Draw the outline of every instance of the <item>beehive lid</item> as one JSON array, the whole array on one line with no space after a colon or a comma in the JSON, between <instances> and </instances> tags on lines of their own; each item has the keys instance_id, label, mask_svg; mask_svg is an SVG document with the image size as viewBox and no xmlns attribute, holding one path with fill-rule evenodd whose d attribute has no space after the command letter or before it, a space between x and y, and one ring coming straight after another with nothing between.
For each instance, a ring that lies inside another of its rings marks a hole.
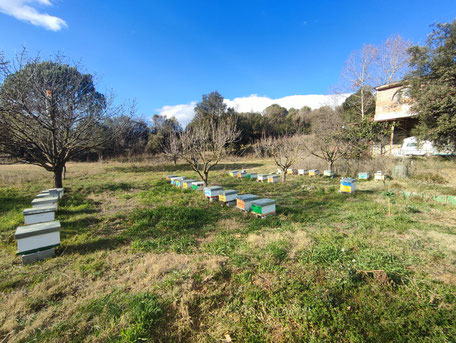
<instances>
[{"instance_id":1,"label":"beehive lid","mask_svg":"<svg viewBox=\"0 0 456 343\"><path fill-rule=\"evenodd\" d=\"M246 194L242 195L238 195L237 198L238 199L245 202L246 201L252 201L258 199L259 199L259 197L255 195L251 194Z\"/></svg>"},{"instance_id":2,"label":"beehive lid","mask_svg":"<svg viewBox=\"0 0 456 343\"><path fill-rule=\"evenodd\" d=\"M198 180L187 179L183 181L186 183L192 183L197 181Z\"/></svg>"},{"instance_id":3,"label":"beehive lid","mask_svg":"<svg viewBox=\"0 0 456 343\"><path fill-rule=\"evenodd\" d=\"M249 175L254 176L258 175L256 174L258 173L249 173Z\"/></svg>"},{"instance_id":4,"label":"beehive lid","mask_svg":"<svg viewBox=\"0 0 456 343\"><path fill-rule=\"evenodd\" d=\"M374 174L378 175L382 175L384 173L382 171L378 171Z\"/></svg>"},{"instance_id":5,"label":"beehive lid","mask_svg":"<svg viewBox=\"0 0 456 343\"><path fill-rule=\"evenodd\" d=\"M60 223L57 219L57 221L48 222L29 225L25 226L21 226L16 229L15 236L16 239L20 239L34 236L53 232L60 231L61 227Z\"/></svg>"},{"instance_id":6,"label":"beehive lid","mask_svg":"<svg viewBox=\"0 0 456 343\"><path fill-rule=\"evenodd\" d=\"M275 200L271 199L264 198L262 199L256 200L252 202L252 205L254 205L262 207L275 204L276 202Z\"/></svg>"},{"instance_id":7,"label":"beehive lid","mask_svg":"<svg viewBox=\"0 0 456 343\"><path fill-rule=\"evenodd\" d=\"M47 206L35 208L31 208L23 210L23 215L30 215L39 214L43 213L52 212L56 211L57 207L55 203L53 206Z\"/></svg>"},{"instance_id":8,"label":"beehive lid","mask_svg":"<svg viewBox=\"0 0 456 343\"><path fill-rule=\"evenodd\" d=\"M232 174L236 173L239 171L235 170L233 170L228 173Z\"/></svg>"},{"instance_id":9,"label":"beehive lid","mask_svg":"<svg viewBox=\"0 0 456 343\"><path fill-rule=\"evenodd\" d=\"M211 187L206 187L205 190L215 191L218 190L222 190L224 189L220 186L209 186Z\"/></svg>"},{"instance_id":10,"label":"beehive lid","mask_svg":"<svg viewBox=\"0 0 456 343\"><path fill-rule=\"evenodd\" d=\"M356 183L357 180L352 178L341 178L341 182L354 183Z\"/></svg>"},{"instance_id":11,"label":"beehive lid","mask_svg":"<svg viewBox=\"0 0 456 343\"><path fill-rule=\"evenodd\" d=\"M269 177L276 178L280 178L280 176L279 175L271 174L273 175L269 175Z\"/></svg>"},{"instance_id":12,"label":"beehive lid","mask_svg":"<svg viewBox=\"0 0 456 343\"><path fill-rule=\"evenodd\" d=\"M48 203L57 202L59 198L57 197L45 197L43 198L39 198L35 199L32 201L32 205L37 204L39 204L44 203L42 204Z\"/></svg>"},{"instance_id":13,"label":"beehive lid","mask_svg":"<svg viewBox=\"0 0 456 343\"><path fill-rule=\"evenodd\" d=\"M225 195L229 195L238 194L238 191L236 190L227 190L223 191L224 196Z\"/></svg>"},{"instance_id":14,"label":"beehive lid","mask_svg":"<svg viewBox=\"0 0 456 343\"><path fill-rule=\"evenodd\" d=\"M197 181L192 183L194 184L192 185L195 185L200 186L205 184L201 181Z\"/></svg>"},{"instance_id":15,"label":"beehive lid","mask_svg":"<svg viewBox=\"0 0 456 343\"><path fill-rule=\"evenodd\" d=\"M176 175L167 175L166 177L170 179L174 177L179 177Z\"/></svg>"}]
</instances>

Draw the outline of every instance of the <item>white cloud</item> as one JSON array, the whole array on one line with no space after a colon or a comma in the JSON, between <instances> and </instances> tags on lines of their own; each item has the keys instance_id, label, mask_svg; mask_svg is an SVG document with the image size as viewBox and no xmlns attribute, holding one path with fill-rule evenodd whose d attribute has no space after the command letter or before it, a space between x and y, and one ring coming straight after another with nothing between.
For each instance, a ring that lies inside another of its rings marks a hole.
<instances>
[{"instance_id":1,"label":"white cloud","mask_svg":"<svg viewBox=\"0 0 456 343\"><path fill-rule=\"evenodd\" d=\"M23 21L30 23L36 26L40 26L53 31L58 31L67 26L66 22L61 18L44 13L40 13L33 7L28 5L36 4L46 6L52 6L51 0L0 0L0 12L12 16L17 19Z\"/></svg>"},{"instance_id":2,"label":"white cloud","mask_svg":"<svg viewBox=\"0 0 456 343\"><path fill-rule=\"evenodd\" d=\"M233 99L234 100L225 99L225 103L230 107L234 108L238 112L262 112L264 109L273 104L277 104L288 109L293 108L299 109L305 106L315 109L325 106L335 107L343 103L350 93L345 94L335 95L296 95L288 96L276 99L272 99L268 97L264 97L256 95L251 95L247 97L241 97ZM194 115L194 111L193 110L197 102L195 101L188 104L183 104L172 106L165 106L158 110L159 114L163 115L169 118L173 116L184 126L188 124L192 119Z\"/></svg>"},{"instance_id":3,"label":"white cloud","mask_svg":"<svg viewBox=\"0 0 456 343\"><path fill-rule=\"evenodd\" d=\"M194 108L197 102L195 101L189 104L185 104L170 106L164 106L158 110L160 115L166 116L168 118L175 117L181 124L185 126L191 121L194 116Z\"/></svg>"}]
</instances>

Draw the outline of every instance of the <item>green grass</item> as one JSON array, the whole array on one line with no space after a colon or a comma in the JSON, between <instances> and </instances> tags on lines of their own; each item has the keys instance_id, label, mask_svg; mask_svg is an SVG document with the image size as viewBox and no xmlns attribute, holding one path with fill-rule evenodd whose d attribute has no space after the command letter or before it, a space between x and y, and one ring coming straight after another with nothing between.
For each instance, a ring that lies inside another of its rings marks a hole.
<instances>
[{"instance_id":1,"label":"green grass","mask_svg":"<svg viewBox=\"0 0 456 343\"><path fill-rule=\"evenodd\" d=\"M352 195L338 193L338 180L291 176L286 183L268 184L230 178L225 170L242 168L247 165L259 172L275 170L269 161L252 161L227 164L210 174L211 183L277 200L277 215L262 219L205 200L201 192L177 189L163 179L166 174L173 173L196 177L185 165L107 165L91 175L75 173L66 183L66 192L56 217L62 222L61 244L56 258L23 267L15 255L14 229L22 223L22 211L46 184L43 180L0 187L1 282L0 339L22 342L129 342L152 341L214 342L223 339L226 333L237 342L406 342L411 341L448 342L456 338L456 265L454 207L415 197L394 196L390 217L384 187L372 181L359 183L359 192ZM427 175L400 185L404 190L425 191L435 185L448 188L442 195L454 192L453 183L445 184L440 178ZM72 168L90 168L85 163Z\"/></svg>"}]
</instances>

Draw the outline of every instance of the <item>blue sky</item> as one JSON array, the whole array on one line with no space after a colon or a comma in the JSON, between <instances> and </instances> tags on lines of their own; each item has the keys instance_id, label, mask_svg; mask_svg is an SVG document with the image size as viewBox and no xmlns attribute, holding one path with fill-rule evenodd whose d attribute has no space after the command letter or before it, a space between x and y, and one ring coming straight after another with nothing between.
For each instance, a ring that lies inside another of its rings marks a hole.
<instances>
[{"instance_id":1,"label":"blue sky","mask_svg":"<svg viewBox=\"0 0 456 343\"><path fill-rule=\"evenodd\" d=\"M112 88L120 100L136 98L139 112L147 116L159 112L160 108L199 101L202 95L217 89L225 98L232 99L255 94L275 99L291 95L314 94L327 94L332 86L339 82L341 70L350 52L361 48L364 43L381 44L388 36L398 33L415 43L423 43L432 23L452 21L456 16L456 0L421 1L216 1L176 1L0 0L0 14L1 50L10 56L25 45L33 55L39 51L43 57L59 50L72 59L81 61L90 73L94 73L101 77L100 89Z\"/></svg>"}]
</instances>

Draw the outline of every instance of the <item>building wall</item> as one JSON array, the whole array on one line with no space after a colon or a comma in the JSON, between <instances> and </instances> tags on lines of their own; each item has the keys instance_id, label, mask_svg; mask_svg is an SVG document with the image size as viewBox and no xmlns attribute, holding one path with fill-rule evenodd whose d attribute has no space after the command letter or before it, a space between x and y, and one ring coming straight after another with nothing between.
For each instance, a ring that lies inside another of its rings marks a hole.
<instances>
[{"instance_id":1,"label":"building wall","mask_svg":"<svg viewBox=\"0 0 456 343\"><path fill-rule=\"evenodd\" d=\"M408 97L404 93L400 92L403 88L403 85L384 85L386 86L377 87L376 102L375 121L395 120L395 119L411 117L413 114L410 110L410 101Z\"/></svg>"}]
</instances>

